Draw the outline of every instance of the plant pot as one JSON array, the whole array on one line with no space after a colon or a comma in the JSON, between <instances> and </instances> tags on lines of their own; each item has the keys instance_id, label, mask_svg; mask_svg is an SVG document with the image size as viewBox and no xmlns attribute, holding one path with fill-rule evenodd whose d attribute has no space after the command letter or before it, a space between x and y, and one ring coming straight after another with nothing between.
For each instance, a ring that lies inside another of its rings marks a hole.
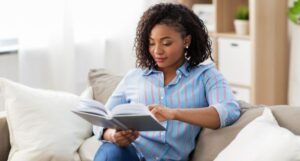
<instances>
[{"instance_id":1,"label":"plant pot","mask_svg":"<svg viewBox=\"0 0 300 161\"><path fill-rule=\"evenodd\" d=\"M235 21L234 19L234 23L236 34L241 35L245 35L249 34L249 21L247 20L240 20L236 19Z\"/></svg>"}]
</instances>

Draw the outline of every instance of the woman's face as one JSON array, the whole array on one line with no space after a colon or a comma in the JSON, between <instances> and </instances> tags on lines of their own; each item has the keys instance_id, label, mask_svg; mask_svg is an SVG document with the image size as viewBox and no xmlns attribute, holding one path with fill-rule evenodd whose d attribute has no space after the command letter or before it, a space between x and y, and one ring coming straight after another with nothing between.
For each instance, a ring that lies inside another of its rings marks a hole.
<instances>
[{"instance_id":1,"label":"woman's face","mask_svg":"<svg viewBox=\"0 0 300 161\"><path fill-rule=\"evenodd\" d=\"M182 37L181 33L176 30L175 27L172 27L167 25L161 24L156 24L151 31L150 35L149 44L149 51L151 54L157 65L160 70L169 69L175 70L180 67L183 63L185 58L184 55L184 50L186 46L189 46L191 40L190 36L183 38Z\"/></svg>"}]
</instances>

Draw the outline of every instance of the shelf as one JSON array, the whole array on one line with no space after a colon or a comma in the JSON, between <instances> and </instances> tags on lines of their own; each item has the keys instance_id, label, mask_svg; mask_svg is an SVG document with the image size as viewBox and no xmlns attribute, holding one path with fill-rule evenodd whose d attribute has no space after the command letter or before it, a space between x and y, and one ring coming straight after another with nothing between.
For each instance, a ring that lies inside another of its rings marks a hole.
<instances>
[{"instance_id":1,"label":"shelf","mask_svg":"<svg viewBox=\"0 0 300 161\"><path fill-rule=\"evenodd\" d=\"M179 0L178 2L186 6L191 9L192 9L193 4L212 4L213 2L213 0Z\"/></svg>"},{"instance_id":2,"label":"shelf","mask_svg":"<svg viewBox=\"0 0 300 161\"><path fill-rule=\"evenodd\" d=\"M281 104L286 104L287 100L288 70L288 57L287 52L288 47L287 26L287 18L286 14L287 10L287 0L227 0L179 0L189 6L199 3L202 4L210 3L214 8L214 19L213 17L214 30L210 31L209 35L212 45L212 54L218 69L222 72L227 71L227 78L230 85L235 88L236 94L254 104L264 104L268 105ZM240 5L248 6L249 10L249 35L236 35L234 26L235 12ZM220 40L223 40L226 39L240 45L231 45L236 47L230 47L230 44L225 48L221 48ZM246 77L250 77L249 81L245 84L240 81L245 79ZM244 73L234 71L237 68ZM228 74L236 76L230 78ZM224 63L224 58L227 63L225 67ZM246 64L248 68L243 68Z\"/></svg>"},{"instance_id":3,"label":"shelf","mask_svg":"<svg viewBox=\"0 0 300 161\"><path fill-rule=\"evenodd\" d=\"M238 35L232 32L230 33L214 33L210 32L209 35L215 38L221 37L232 38L243 39L250 40L250 35Z\"/></svg>"},{"instance_id":4,"label":"shelf","mask_svg":"<svg viewBox=\"0 0 300 161\"><path fill-rule=\"evenodd\" d=\"M229 82L229 85L234 87L238 87L242 88L251 89L251 86L244 85L232 83Z\"/></svg>"}]
</instances>

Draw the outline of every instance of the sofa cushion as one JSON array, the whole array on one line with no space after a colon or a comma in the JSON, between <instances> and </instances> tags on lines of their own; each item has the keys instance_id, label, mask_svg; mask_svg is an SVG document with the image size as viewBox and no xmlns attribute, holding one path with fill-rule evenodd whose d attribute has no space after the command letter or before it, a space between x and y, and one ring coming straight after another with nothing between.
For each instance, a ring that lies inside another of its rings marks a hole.
<instances>
[{"instance_id":1,"label":"sofa cushion","mask_svg":"<svg viewBox=\"0 0 300 161\"><path fill-rule=\"evenodd\" d=\"M254 161L293 161L300 160L300 136L295 135L291 132L285 128L280 127L274 117L270 109L265 107L263 114L251 122L240 131L236 137L217 157L214 161Z\"/></svg>"},{"instance_id":2,"label":"sofa cushion","mask_svg":"<svg viewBox=\"0 0 300 161\"><path fill-rule=\"evenodd\" d=\"M84 143L80 146L79 153L80 156L82 161L92 161L98 149L102 144L102 142L97 139L96 136L93 136L89 138L84 141Z\"/></svg>"},{"instance_id":3,"label":"sofa cushion","mask_svg":"<svg viewBox=\"0 0 300 161\"><path fill-rule=\"evenodd\" d=\"M286 128L292 132L297 135L300 135L300 128L299 124L300 120L300 107L296 107L283 105L278 105L276 106L272 106L272 110L273 114L278 122L278 124L282 127Z\"/></svg>"},{"instance_id":4,"label":"sofa cushion","mask_svg":"<svg viewBox=\"0 0 300 161\"><path fill-rule=\"evenodd\" d=\"M111 74L105 69L94 69L89 72L89 83L92 88L93 92L94 99L100 102L105 103L108 99L121 80L123 76L119 76Z\"/></svg>"},{"instance_id":5,"label":"sofa cushion","mask_svg":"<svg viewBox=\"0 0 300 161\"><path fill-rule=\"evenodd\" d=\"M242 111L245 111L241 116L239 120L232 125L224 128L215 130L207 129L203 129L199 137L196 149L195 150L193 158L193 161L213 161L216 157L235 137L240 131L244 127L250 122L254 119L262 114L263 108L260 106L254 106L247 109ZM272 106L271 108L274 115L277 120L279 125L289 130L295 134L300 136L300 128L297 124L300 120L299 115L300 117L300 108L287 106ZM245 107L241 106L243 110L243 108Z\"/></svg>"},{"instance_id":6,"label":"sofa cushion","mask_svg":"<svg viewBox=\"0 0 300 161\"><path fill-rule=\"evenodd\" d=\"M82 142L87 138L91 136L91 125L71 112L71 109L78 105L80 98L77 96L69 93L52 91L48 90L35 89L3 79L0 79L0 87L4 95L5 106L7 113L7 119L10 136L11 149L8 160L13 161L27 160L34 161L48 160L57 161L72 161L81 160L77 152Z\"/></svg>"},{"instance_id":7,"label":"sofa cushion","mask_svg":"<svg viewBox=\"0 0 300 161\"><path fill-rule=\"evenodd\" d=\"M0 88L0 111L4 111L4 106L3 93L2 95L3 91L2 93Z\"/></svg>"},{"instance_id":8,"label":"sofa cushion","mask_svg":"<svg viewBox=\"0 0 300 161\"><path fill-rule=\"evenodd\" d=\"M240 130L255 118L260 115L261 115L262 111L262 108L254 108L252 109L247 111L242 114L239 120L232 125L227 127L215 130L204 128L200 134L198 139L196 148L194 152L193 160L191 161L210 161L214 160L217 155L218 154L233 140Z\"/></svg>"}]
</instances>

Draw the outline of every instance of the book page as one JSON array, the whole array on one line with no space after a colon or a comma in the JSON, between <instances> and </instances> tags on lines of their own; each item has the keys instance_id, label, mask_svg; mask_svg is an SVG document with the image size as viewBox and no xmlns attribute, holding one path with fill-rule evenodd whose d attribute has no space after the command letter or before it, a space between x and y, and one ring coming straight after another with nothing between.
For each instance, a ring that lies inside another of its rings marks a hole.
<instances>
[{"instance_id":1,"label":"book page","mask_svg":"<svg viewBox=\"0 0 300 161\"><path fill-rule=\"evenodd\" d=\"M92 114L106 116L110 115L109 112L108 112L103 104L97 101L90 99L82 99L79 104L77 108L76 110L75 108L75 111L79 111Z\"/></svg>"},{"instance_id":2,"label":"book page","mask_svg":"<svg viewBox=\"0 0 300 161\"><path fill-rule=\"evenodd\" d=\"M115 116L118 115L151 115L151 113L148 108L148 107L142 104L120 104L122 105L117 105L112 111L111 109L111 114Z\"/></svg>"}]
</instances>

